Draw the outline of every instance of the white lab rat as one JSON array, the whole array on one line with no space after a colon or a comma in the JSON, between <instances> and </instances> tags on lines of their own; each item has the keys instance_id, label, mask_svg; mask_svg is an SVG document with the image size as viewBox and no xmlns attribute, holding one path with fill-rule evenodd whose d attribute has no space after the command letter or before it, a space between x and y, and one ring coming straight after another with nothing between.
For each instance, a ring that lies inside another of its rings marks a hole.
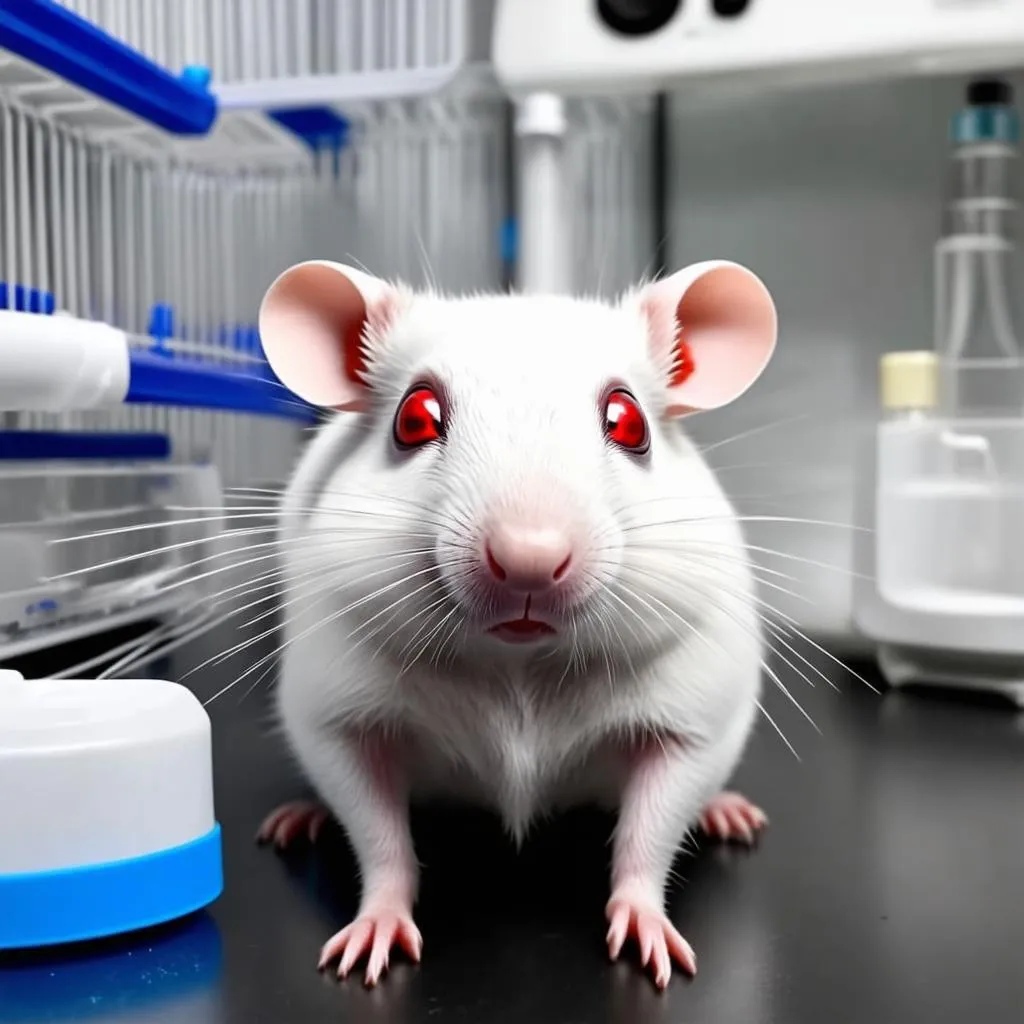
<instances>
[{"instance_id":1,"label":"white lab rat","mask_svg":"<svg viewBox=\"0 0 1024 1024\"><path fill-rule=\"evenodd\" d=\"M281 540L288 577L279 713L291 749L327 807L289 804L267 818L260 835L283 845L301 833L315 834L329 810L344 827L362 871L362 899L357 919L325 944L321 965L339 957L341 976L367 956L366 983L377 982L396 943L418 961L422 941L412 917L419 875L407 815L411 798L452 795L494 808L518 840L537 817L571 804L595 802L618 810L607 915L612 958L632 936L660 988L667 984L673 959L693 973L694 953L664 913L664 891L674 856L690 828L747 841L767 821L759 808L723 789L743 751L758 705L762 644L752 571L736 514L699 452L683 433L679 418L735 400L761 374L776 344L776 312L759 278L732 262L705 262L638 289L619 302L515 295L448 298L405 290L338 264L310 261L287 270L267 291L259 324L268 360L284 384L310 402L339 411L304 453L281 508Z\"/></svg>"}]
</instances>

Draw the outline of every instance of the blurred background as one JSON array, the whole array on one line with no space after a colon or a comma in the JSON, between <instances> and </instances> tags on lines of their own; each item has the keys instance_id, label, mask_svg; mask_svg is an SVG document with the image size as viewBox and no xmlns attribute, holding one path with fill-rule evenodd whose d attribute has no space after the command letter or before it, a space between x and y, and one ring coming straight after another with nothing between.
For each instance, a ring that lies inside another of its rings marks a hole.
<instances>
[{"instance_id":1,"label":"blurred background","mask_svg":"<svg viewBox=\"0 0 1024 1024\"><path fill-rule=\"evenodd\" d=\"M764 279L779 305L781 340L769 371L741 401L690 426L742 514L763 583L776 671L765 702L782 725L760 731L740 782L768 804L774 831L749 864L725 850L686 866L699 881L671 904L711 967L684 995L687 1019L778 1020L897 1020L1021 1019L1019 863L1020 706L1024 705L1024 368L1020 351L1022 271L1017 254L1019 116L1024 79L1024 0L131 0L0 0L0 662L37 676L128 677L144 671L187 681L210 707L229 889L208 920L122 943L0 963L0 1007L18 1005L21 1019L246 1020L365 1019L361 993L315 986L309 967L328 926L355 909L354 873L340 840L330 840L300 900L297 878L251 848L259 816L302 784L266 733L279 595L273 508L320 415L284 390L265 362L255 319L264 290L291 263L321 256L443 291L569 291L613 298L640 279L713 257L743 262ZM476 824L434 818L421 843L435 871L421 917L438 950L431 972L396 974L373 1019L430 1020L440 1006L467 1019L676 1020L634 975L608 974L594 987L593 913L604 898L604 828L573 822L512 861L501 837ZM779 691L785 679L822 727L818 740ZM919 683L949 701L870 691ZM502 886L470 882L480 862L499 865ZM156 980L171 994L155 1010L139 1001Z\"/></svg>"},{"instance_id":2,"label":"blurred background","mask_svg":"<svg viewBox=\"0 0 1024 1024\"><path fill-rule=\"evenodd\" d=\"M780 614L842 656L881 652L891 682L929 673L911 648L936 649L947 668L963 655L993 656L992 681L1013 697L1021 691L1005 662L1023 654L1024 577L1014 528L1024 451L1014 423L1022 395L987 385L1019 378L1015 330L1021 278L1014 254L1018 69L1024 58L1024 2L868 1L835 21L810 0L629 0L496 3L479 0L148 0L0 3L0 308L3 318L0 459L0 657L11 657L126 622L162 618L165 640L196 627L195 595L223 597L213 562L252 521L213 515L225 507L264 505L286 478L317 415L277 388L263 360L255 320L260 296L279 271L302 258L328 257L454 292L516 288L616 295L638 279L708 257L740 260L764 278L779 304L782 344L768 373L742 402L692 425L745 516L757 560L794 579L770 595ZM973 417L966 448L1001 449L996 477L943 435L942 417ZM893 364L893 387L927 392L879 404L880 357L898 351L926 352L923 362ZM949 379L964 376L963 360L997 360L969 370L986 397L969 408ZM919 424L885 441L886 423L911 409ZM127 348L131 369L97 383Z\"/></svg>"}]
</instances>

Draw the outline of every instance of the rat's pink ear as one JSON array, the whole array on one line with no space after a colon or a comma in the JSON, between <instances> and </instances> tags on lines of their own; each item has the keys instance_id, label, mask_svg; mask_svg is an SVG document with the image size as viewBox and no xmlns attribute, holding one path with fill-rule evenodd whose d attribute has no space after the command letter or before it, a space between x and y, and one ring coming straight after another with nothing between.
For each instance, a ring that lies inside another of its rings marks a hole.
<instances>
[{"instance_id":1,"label":"rat's pink ear","mask_svg":"<svg viewBox=\"0 0 1024 1024\"><path fill-rule=\"evenodd\" d=\"M365 404L366 332L368 324L380 330L393 314L396 293L389 284L349 267L326 261L311 261L295 265L280 275L269 288L260 307L259 328L264 351L271 368L285 386L312 405L345 410L359 409Z\"/></svg>"},{"instance_id":2,"label":"rat's pink ear","mask_svg":"<svg viewBox=\"0 0 1024 1024\"><path fill-rule=\"evenodd\" d=\"M641 302L649 327L652 357L665 374L668 391L667 414L676 415L722 407L743 394L763 372L774 350L777 333L777 315L771 295L757 276L739 264L723 261L710 261L692 265L642 289Z\"/></svg>"}]
</instances>

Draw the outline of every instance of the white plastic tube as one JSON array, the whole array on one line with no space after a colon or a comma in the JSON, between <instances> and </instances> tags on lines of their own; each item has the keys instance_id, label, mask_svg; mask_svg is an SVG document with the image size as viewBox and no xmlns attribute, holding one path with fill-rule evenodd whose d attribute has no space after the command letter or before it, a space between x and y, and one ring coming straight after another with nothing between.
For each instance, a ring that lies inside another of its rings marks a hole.
<instances>
[{"instance_id":1,"label":"white plastic tube","mask_svg":"<svg viewBox=\"0 0 1024 1024\"><path fill-rule=\"evenodd\" d=\"M529 293L557 293L570 291L572 284L568 240L570 224L565 192L564 141L566 122L563 100L555 94L544 93L529 95L519 104L515 129L519 140L520 211L519 232L519 288Z\"/></svg>"},{"instance_id":2,"label":"white plastic tube","mask_svg":"<svg viewBox=\"0 0 1024 1024\"><path fill-rule=\"evenodd\" d=\"M125 333L104 323L84 320L60 314L51 316L0 309L0 410L15 412L29 411L58 412L121 404L129 391L129 359L128 338Z\"/></svg>"}]
</instances>

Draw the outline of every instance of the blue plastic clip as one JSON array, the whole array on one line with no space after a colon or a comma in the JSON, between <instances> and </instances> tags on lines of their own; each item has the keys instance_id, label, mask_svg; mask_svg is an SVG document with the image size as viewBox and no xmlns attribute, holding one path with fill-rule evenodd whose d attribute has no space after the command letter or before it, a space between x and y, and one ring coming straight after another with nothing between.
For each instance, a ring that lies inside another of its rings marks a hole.
<instances>
[{"instance_id":1,"label":"blue plastic clip","mask_svg":"<svg viewBox=\"0 0 1024 1024\"><path fill-rule=\"evenodd\" d=\"M347 143L350 127L349 121L329 107L294 107L268 110L268 116L302 139L313 149L332 149L336 151L342 149Z\"/></svg>"},{"instance_id":2,"label":"blue plastic clip","mask_svg":"<svg viewBox=\"0 0 1024 1024\"><path fill-rule=\"evenodd\" d=\"M175 316L173 306L163 303L158 303L151 307L148 321L147 334L154 339L153 351L170 355L174 354L166 343L175 337Z\"/></svg>"},{"instance_id":3,"label":"blue plastic clip","mask_svg":"<svg viewBox=\"0 0 1024 1024\"><path fill-rule=\"evenodd\" d=\"M499 243L502 262L506 264L515 264L518 257L518 223L515 217L507 217L501 226Z\"/></svg>"},{"instance_id":4,"label":"blue plastic clip","mask_svg":"<svg viewBox=\"0 0 1024 1024\"><path fill-rule=\"evenodd\" d=\"M0 0L0 49L6 49L111 103L167 131L182 135L203 135L209 131L217 117L217 101L209 90L209 74L203 69L188 68L180 79L76 14L51 0Z\"/></svg>"}]
</instances>

